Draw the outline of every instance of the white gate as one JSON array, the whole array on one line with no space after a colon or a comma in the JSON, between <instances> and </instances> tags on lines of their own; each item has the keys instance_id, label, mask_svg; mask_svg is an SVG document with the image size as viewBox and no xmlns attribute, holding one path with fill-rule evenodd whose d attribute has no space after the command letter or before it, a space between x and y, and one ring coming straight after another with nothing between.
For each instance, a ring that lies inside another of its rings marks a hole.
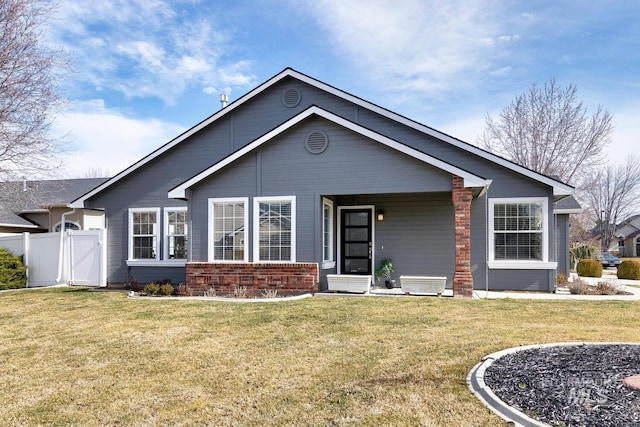
<instances>
[{"instance_id":1,"label":"white gate","mask_svg":"<svg viewBox=\"0 0 640 427\"><path fill-rule=\"evenodd\" d=\"M87 231L67 231L65 242L65 259L68 260L68 269L65 275L68 284L79 285L100 285L104 282L103 259L103 249L102 230L91 230Z\"/></svg>"}]
</instances>

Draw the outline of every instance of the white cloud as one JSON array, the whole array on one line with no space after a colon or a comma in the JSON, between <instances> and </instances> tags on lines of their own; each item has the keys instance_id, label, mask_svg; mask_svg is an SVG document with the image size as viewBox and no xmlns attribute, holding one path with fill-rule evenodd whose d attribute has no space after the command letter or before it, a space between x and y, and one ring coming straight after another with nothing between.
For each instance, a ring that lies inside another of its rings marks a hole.
<instances>
[{"instance_id":1,"label":"white cloud","mask_svg":"<svg viewBox=\"0 0 640 427\"><path fill-rule=\"evenodd\" d=\"M638 125L638 111L640 111L640 103L628 105L615 112L613 120L615 128L612 137L612 141L606 150L609 153L608 158L610 162L623 164L630 155L634 155L640 158L640 128Z\"/></svg>"},{"instance_id":2,"label":"white cloud","mask_svg":"<svg viewBox=\"0 0 640 427\"><path fill-rule=\"evenodd\" d=\"M52 42L64 46L72 53L76 63L77 72L74 77L78 80L106 90L115 90L124 94L127 98L144 97L156 97L171 105L189 88L199 89L224 85L242 86L255 84L255 77L249 72L246 63L229 59L230 46L227 35L213 25L216 16L206 10L195 10L207 6L161 0L126 1L122 0L62 0L58 8L58 19L53 21ZM226 74L231 74L239 76L229 82Z\"/></svg>"},{"instance_id":3,"label":"white cloud","mask_svg":"<svg viewBox=\"0 0 640 427\"><path fill-rule=\"evenodd\" d=\"M69 152L63 158L65 170L59 172L61 177L81 177L90 169L100 169L114 175L137 161L184 131L182 126L154 119L148 120L137 120L126 117L118 111L107 109L101 99L75 104L73 109L57 117L53 131L54 135L66 135L65 139L69 142Z\"/></svg>"},{"instance_id":4,"label":"white cloud","mask_svg":"<svg viewBox=\"0 0 640 427\"><path fill-rule=\"evenodd\" d=\"M469 2L463 0L441 1L408 0L400 2L392 0L372 0L365 2L346 2L339 0L319 0L309 6L319 25L325 29L342 54L385 84L387 89L414 90L436 95L449 91L453 87L459 90L477 83L489 69L501 68L507 65L494 63L500 55L506 41L515 42L520 36L506 36L500 19L495 19L500 7L499 1ZM502 41L500 48L495 41Z\"/></svg>"}]
</instances>

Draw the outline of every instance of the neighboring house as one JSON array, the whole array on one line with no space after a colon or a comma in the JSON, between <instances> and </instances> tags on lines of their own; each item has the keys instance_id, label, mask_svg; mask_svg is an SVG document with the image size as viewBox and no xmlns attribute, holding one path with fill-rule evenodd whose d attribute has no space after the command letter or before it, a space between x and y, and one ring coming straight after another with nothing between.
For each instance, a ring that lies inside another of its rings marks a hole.
<instances>
[{"instance_id":1,"label":"neighboring house","mask_svg":"<svg viewBox=\"0 0 640 427\"><path fill-rule=\"evenodd\" d=\"M101 210L83 209L72 209L69 203L107 180L104 178L91 178L87 179L44 180L13 182L0 182L0 235L8 235L25 232L39 233L60 231L64 214L65 229L83 230L100 229L104 228L104 214Z\"/></svg>"},{"instance_id":2,"label":"neighboring house","mask_svg":"<svg viewBox=\"0 0 640 427\"><path fill-rule=\"evenodd\" d=\"M633 215L616 226L616 230L614 234L619 240L612 242L619 252L619 256L626 257L636 257L640 256L640 215Z\"/></svg>"},{"instance_id":3,"label":"neighboring house","mask_svg":"<svg viewBox=\"0 0 640 427\"><path fill-rule=\"evenodd\" d=\"M326 274L371 274L382 259L392 257L396 275L446 276L455 296L471 296L472 289L510 289L554 291L556 271L568 265L567 245L568 213L554 212L554 204L573 194L573 188L293 70L286 69L73 202L71 207L104 210L106 216L108 252L107 278L109 283L121 283L132 277L141 283L166 278L196 286L229 286L232 282L254 288L267 287L295 291L326 289Z\"/></svg>"}]
</instances>

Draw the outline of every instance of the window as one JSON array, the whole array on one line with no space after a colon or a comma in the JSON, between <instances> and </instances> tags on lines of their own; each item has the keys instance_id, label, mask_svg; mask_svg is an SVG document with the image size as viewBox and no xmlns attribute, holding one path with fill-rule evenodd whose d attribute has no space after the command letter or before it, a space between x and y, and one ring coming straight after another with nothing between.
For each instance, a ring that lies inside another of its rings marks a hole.
<instances>
[{"instance_id":1,"label":"window","mask_svg":"<svg viewBox=\"0 0 640 427\"><path fill-rule=\"evenodd\" d=\"M187 213L187 207L181 208L169 208L165 209L165 259L187 259L187 242L188 238Z\"/></svg>"},{"instance_id":2,"label":"window","mask_svg":"<svg viewBox=\"0 0 640 427\"><path fill-rule=\"evenodd\" d=\"M70 230L80 230L80 228L78 224L74 222L69 222L65 221L65 225L64 229L65 231ZM54 231L58 233L61 229L61 223L59 223L55 226Z\"/></svg>"},{"instance_id":3,"label":"window","mask_svg":"<svg viewBox=\"0 0 640 427\"><path fill-rule=\"evenodd\" d=\"M322 207L322 224L323 268L332 268L335 266L333 245L333 230L334 216L333 203L331 200L323 198Z\"/></svg>"},{"instance_id":4,"label":"window","mask_svg":"<svg viewBox=\"0 0 640 427\"><path fill-rule=\"evenodd\" d=\"M147 209L129 209L129 233L130 237L129 246L129 260L159 260L158 245L158 222L160 215L160 208Z\"/></svg>"},{"instance_id":5,"label":"window","mask_svg":"<svg viewBox=\"0 0 640 427\"><path fill-rule=\"evenodd\" d=\"M238 198L236 199L209 199L209 255L208 257L210 261L239 261L244 262L248 261L248 242L246 238L246 234L248 226L247 198Z\"/></svg>"},{"instance_id":6,"label":"window","mask_svg":"<svg viewBox=\"0 0 640 427\"><path fill-rule=\"evenodd\" d=\"M272 261L295 262L295 196L288 197L262 197L254 199L254 237L254 257L258 261Z\"/></svg>"},{"instance_id":7,"label":"window","mask_svg":"<svg viewBox=\"0 0 640 427\"><path fill-rule=\"evenodd\" d=\"M523 262L530 267L532 262L548 262L548 256L547 244L548 238L548 205L546 199L534 198L525 198L521 199L493 199L489 201L490 231L490 267L500 266L518 268L517 263Z\"/></svg>"}]
</instances>

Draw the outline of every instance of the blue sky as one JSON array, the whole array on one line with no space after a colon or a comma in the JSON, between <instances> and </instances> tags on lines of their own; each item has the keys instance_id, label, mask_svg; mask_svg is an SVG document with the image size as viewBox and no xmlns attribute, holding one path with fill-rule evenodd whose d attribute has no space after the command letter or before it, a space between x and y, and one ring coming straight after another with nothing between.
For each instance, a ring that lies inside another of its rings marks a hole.
<instances>
[{"instance_id":1,"label":"blue sky","mask_svg":"<svg viewBox=\"0 0 640 427\"><path fill-rule=\"evenodd\" d=\"M561 85L576 83L579 98L591 112L601 105L614 114L615 131L608 151L611 162L621 162L630 154L640 154L640 2L633 0L499 1L435 0L313 0L238 0L234 1L162 0L61 0L48 36L51 42L70 51L76 66L65 86L65 95L72 101L68 109L56 117L54 135L66 135L68 151L61 177L80 177L93 167L113 175L218 110L220 93L227 93L232 101L288 66L367 100L474 144L482 130L486 113L495 115L517 95L527 90L532 83L544 84L554 77Z\"/></svg>"}]
</instances>

